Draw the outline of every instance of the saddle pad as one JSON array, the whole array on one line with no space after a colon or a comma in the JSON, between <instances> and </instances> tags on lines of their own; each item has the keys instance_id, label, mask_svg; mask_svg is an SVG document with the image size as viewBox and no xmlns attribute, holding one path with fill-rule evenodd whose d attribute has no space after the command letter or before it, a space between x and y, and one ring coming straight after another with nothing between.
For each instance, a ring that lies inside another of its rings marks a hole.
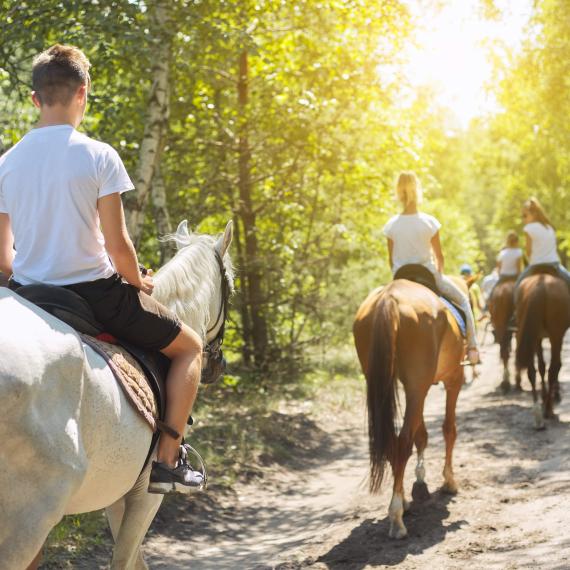
<instances>
[{"instance_id":1,"label":"saddle pad","mask_svg":"<svg viewBox=\"0 0 570 570\"><path fill-rule=\"evenodd\" d=\"M466 325L465 321L460 314L456 307L449 301L443 297L439 296L440 299L455 318L460 328L463 337L466 337Z\"/></svg>"},{"instance_id":2,"label":"saddle pad","mask_svg":"<svg viewBox=\"0 0 570 570\"><path fill-rule=\"evenodd\" d=\"M131 405L145 420L153 431L157 430L158 409L154 394L142 369L135 359L126 351L119 346L102 341L86 335L81 334L82 341L89 346L104 358L109 366Z\"/></svg>"}]
</instances>

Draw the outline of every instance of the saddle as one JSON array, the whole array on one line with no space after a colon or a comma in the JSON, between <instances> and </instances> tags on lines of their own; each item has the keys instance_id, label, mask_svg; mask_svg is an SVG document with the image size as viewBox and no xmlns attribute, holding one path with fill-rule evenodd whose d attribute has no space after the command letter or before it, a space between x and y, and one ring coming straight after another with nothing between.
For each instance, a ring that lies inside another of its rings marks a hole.
<instances>
[{"instance_id":1,"label":"saddle","mask_svg":"<svg viewBox=\"0 0 570 570\"><path fill-rule=\"evenodd\" d=\"M556 267L550 264L538 264L530 266L528 275L526 276L528 277L540 274L547 274L551 275L555 277L560 277L559 273Z\"/></svg>"},{"instance_id":2,"label":"saddle","mask_svg":"<svg viewBox=\"0 0 570 570\"><path fill-rule=\"evenodd\" d=\"M399 268L394 275L393 280L400 279L405 279L417 283L426 287L436 294L455 318L464 337L466 336L466 315L459 305L443 295L436 285L435 277L431 271L421 264L408 264Z\"/></svg>"},{"instance_id":3,"label":"saddle","mask_svg":"<svg viewBox=\"0 0 570 570\"><path fill-rule=\"evenodd\" d=\"M146 464L159 436L158 429L168 432L169 428L164 423L166 400L165 380L170 367L170 360L158 351L147 351L122 340L112 338L112 343L106 342L111 336L105 334L104 328L96 319L89 305L80 295L66 288L51 285L36 284L18 287L16 293L69 325L78 332L83 342L94 350L106 361L130 404L145 421L153 431L153 437ZM193 423L190 416L188 423Z\"/></svg>"}]
</instances>

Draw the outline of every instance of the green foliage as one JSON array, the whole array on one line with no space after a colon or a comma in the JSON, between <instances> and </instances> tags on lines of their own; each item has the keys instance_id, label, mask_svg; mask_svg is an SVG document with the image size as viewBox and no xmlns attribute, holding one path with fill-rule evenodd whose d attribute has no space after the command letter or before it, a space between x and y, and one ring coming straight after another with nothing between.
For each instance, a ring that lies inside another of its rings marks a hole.
<instances>
[{"instance_id":1,"label":"green foliage","mask_svg":"<svg viewBox=\"0 0 570 570\"><path fill-rule=\"evenodd\" d=\"M2 13L6 14L0 57L0 121L2 146L9 147L31 126L35 112L26 100L32 56L56 41L80 45L92 62L93 87L84 131L115 146L133 173L145 124L147 99L151 84L151 49L167 33L173 37L170 88L170 113L161 164L172 222L188 218L193 230L219 232L230 217L236 222L233 255L238 266L237 291L227 343L235 354L247 349L247 320L252 314L251 283L258 281L256 314L267 327L267 357L274 361L285 357L301 362L315 345L347 341L355 309L371 288L389 280L386 246L381 230L388 217L399 210L393 199L393 182L399 169L416 169L427 188L425 208L440 217L447 268L455 272L459 264L478 260L477 240L487 240L482 219L472 219L469 140L451 132L443 111L437 108L428 90L409 100L409 90L398 73L403 48L413 31L406 3L400 0L321 0L293 2L274 0L232 2L179 0L169 3L170 29L150 31L149 16L157 3L126 0L47 1L40 3L2 0ZM149 208L140 252L143 262L151 266L160 258L154 216ZM247 59L247 77L240 77L239 64ZM256 252L248 251L254 235ZM248 204L243 203L246 185Z\"/></svg>"}]
</instances>

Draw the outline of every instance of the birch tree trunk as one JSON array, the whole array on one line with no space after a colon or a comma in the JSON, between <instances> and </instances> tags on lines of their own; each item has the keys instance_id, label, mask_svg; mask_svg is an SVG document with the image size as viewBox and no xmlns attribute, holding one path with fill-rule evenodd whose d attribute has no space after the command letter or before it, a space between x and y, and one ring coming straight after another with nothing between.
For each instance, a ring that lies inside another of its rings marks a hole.
<instances>
[{"instance_id":1,"label":"birch tree trunk","mask_svg":"<svg viewBox=\"0 0 570 570\"><path fill-rule=\"evenodd\" d=\"M125 211L127 226L135 247L139 245L142 235L146 209L153 180L162 152L164 135L167 129L169 113L169 86L172 34L168 0L156 0L150 18L153 47L151 72L152 76L152 84L149 95L147 114L137 167L134 178L135 192L128 193L125 197Z\"/></svg>"},{"instance_id":2,"label":"birch tree trunk","mask_svg":"<svg viewBox=\"0 0 570 570\"><path fill-rule=\"evenodd\" d=\"M156 227L158 236L162 236L173 231L167 205L166 190L163 177L160 170L160 166L157 166L152 184L151 193L154 215L156 222ZM159 242L160 246L160 264L161 266L171 258L172 246L170 242Z\"/></svg>"}]
</instances>

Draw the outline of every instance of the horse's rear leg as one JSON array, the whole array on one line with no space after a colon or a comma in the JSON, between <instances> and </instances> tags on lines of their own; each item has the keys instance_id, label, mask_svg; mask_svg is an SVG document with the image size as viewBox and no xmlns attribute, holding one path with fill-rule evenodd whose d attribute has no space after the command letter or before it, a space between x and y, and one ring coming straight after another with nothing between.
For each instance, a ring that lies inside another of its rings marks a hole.
<instances>
[{"instance_id":1,"label":"horse's rear leg","mask_svg":"<svg viewBox=\"0 0 570 570\"><path fill-rule=\"evenodd\" d=\"M394 480L393 494L389 508L390 529L389 534L390 537L399 539L407 536L407 530L403 522L404 504L404 495L403 482L406 464L412 452L413 444L416 432L420 425L423 419L423 403L424 395L421 402L415 399L407 399L406 410L402 428L397 438L395 457L392 460L392 464Z\"/></svg>"},{"instance_id":2,"label":"horse's rear leg","mask_svg":"<svg viewBox=\"0 0 570 570\"><path fill-rule=\"evenodd\" d=\"M416 476L412 491L412 498L416 501L421 502L427 500L430 496L430 494L425 479L424 452L427 446L428 440L428 435L423 418L415 434L415 444L417 451L417 463L415 472ZM404 502L404 508L406 508L406 504Z\"/></svg>"},{"instance_id":3,"label":"horse's rear leg","mask_svg":"<svg viewBox=\"0 0 570 570\"><path fill-rule=\"evenodd\" d=\"M454 478L452 463L452 455L457 433L456 426L456 406L459 393L461 389L461 381L446 384L446 408L445 419L442 428L446 445L446 450L445 463L443 472L444 482L441 490L453 494L457 493L457 485Z\"/></svg>"}]
</instances>

